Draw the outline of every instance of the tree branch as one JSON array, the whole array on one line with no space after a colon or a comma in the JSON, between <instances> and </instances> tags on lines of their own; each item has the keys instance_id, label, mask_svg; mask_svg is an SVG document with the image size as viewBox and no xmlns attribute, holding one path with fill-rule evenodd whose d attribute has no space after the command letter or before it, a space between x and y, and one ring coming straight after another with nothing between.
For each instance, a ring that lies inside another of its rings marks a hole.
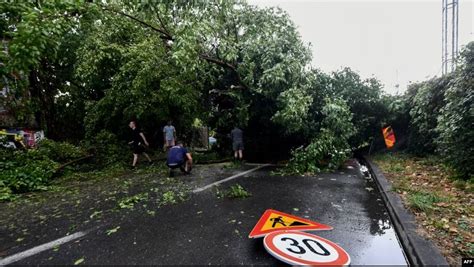
<instances>
[{"instance_id":1,"label":"tree branch","mask_svg":"<svg viewBox=\"0 0 474 267\"><path fill-rule=\"evenodd\" d=\"M160 38L164 40L168 40L172 41L174 40L172 36L166 31L166 29L163 30L156 27L133 16L125 13L121 11L116 10L105 6L102 6L103 9L120 15L124 16L137 22L161 34ZM159 19L160 21L161 23L161 19Z\"/></svg>"},{"instance_id":2,"label":"tree branch","mask_svg":"<svg viewBox=\"0 0 474 267\"><path fill-rule=\"evenodd\" d=\"M171 35L169 31L165 25L163 21L159 15L157 13L157 17L164 32L166 32L167 36L171 36Z\"/></svg>"},{"instance_id":3,"label":"tree branch","mask_svg":"<svg viewBox=\"0 0 474 267\"><path fill-rule=\"evenodd\" d=\"M158 20L160 21L161 27L164 29L160 29L150 24L123 12L112 9L105 6L101 6L106 10L124 16L133 20L161 34L160 38L164 40L168 40L173 41L174 39L165 27L163 22L158 15ZM228 69L229 69L236 75L239 85L231 87L234 88L243 88L248 89L248 86L245 84L237 70L236 66L229 63L216 58L211 57L205 54L201 54L198 56L202 59ZM166 42L163 43L169 48L169 44Z\"/></svg>"},{"instance_id":4,"label":"tree branch","mask_svg":"<svg viewBox=\"0 0 474 267\"><path fill-rule=\"evenodd\" d=\"M241 78L240 75L237 70L236 66L233 65L227 62L211 57L207 55L202 54L198 56L200 57L200 58L225 68L229 69L236 75L238 82L241 85L235 86L231 87L233 88L238 88L249 89L248 87Z\"/></svg>"}]
</instances>

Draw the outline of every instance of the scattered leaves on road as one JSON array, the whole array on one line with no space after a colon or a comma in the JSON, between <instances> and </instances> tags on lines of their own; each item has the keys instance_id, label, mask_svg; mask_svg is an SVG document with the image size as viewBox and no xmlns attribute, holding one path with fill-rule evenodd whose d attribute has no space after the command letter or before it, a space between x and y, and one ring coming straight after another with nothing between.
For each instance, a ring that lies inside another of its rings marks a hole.
<instances>
[{"instance_id":1,"label":"scattered leaves on road","mask_svg":"<svg viewBox=\"0 0 474 267\"><path fill-rule=\"evenodd\" d=\"M92 219L95 217L97 217L101 215L102 213L102 211L94 211L90 216L91 220Z\"/></svg>"},{"instance_id":2,"label":"scattered leaves on road","mask_svg":"<svg viewBox=\"0 0 474 267\"><path fill-rule=\"evenodd\" d=\"M120 226L117 226L117 227L107 230L106 233L108 235L110 235L117 232L120 228Z\"/></svg>"},{"instance_id":3,"label":"scattered leaves on road","mask_svg":"<svg viewBox=\"0 0 474 267\"><path fill-rule=\"evenodd\" d=\"M84 263L84 257L83 257L79 259L74 262L74 265L78 265L82 263L83 261Z\"/></svg>"}]
</instances>

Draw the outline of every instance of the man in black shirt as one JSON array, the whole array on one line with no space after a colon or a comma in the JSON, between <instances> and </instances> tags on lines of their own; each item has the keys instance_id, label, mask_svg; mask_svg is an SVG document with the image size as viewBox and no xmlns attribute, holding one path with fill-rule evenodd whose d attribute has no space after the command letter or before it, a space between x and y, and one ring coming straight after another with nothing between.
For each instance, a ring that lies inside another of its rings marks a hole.
<instances>
[{"instance_id":1,"label":"man in black shirt","mask_svg":"<svg viewBox=\"0 0 474 267\"><path fill-rule=\"evenodd\" d=\"M232 131L231 130L230 136L232 140L232 144L234 153L234 156L235 160L239 160L242 161L243 159L243 152L244 148L243 141L243 131L239 128L236 125Z\"/></svg>"},{"instance_id":2,"label":"man in black shirt","mask_svg":"<svg viewBox=\"0 0 474 267\"><path fill-rule=\"evenodd\" d=\"M143 133L137 127L137 125L135 121L130 121L129 126L132 130L132 141L129 142L130 145L132 145L133 158L132 169L135 168L136 164L138 160L138 155L143 153L151 164L151 160L149 156L144 152L145 150L143 144L147 146L148 147L149 145Z\"/></svg>"}]
</instances>

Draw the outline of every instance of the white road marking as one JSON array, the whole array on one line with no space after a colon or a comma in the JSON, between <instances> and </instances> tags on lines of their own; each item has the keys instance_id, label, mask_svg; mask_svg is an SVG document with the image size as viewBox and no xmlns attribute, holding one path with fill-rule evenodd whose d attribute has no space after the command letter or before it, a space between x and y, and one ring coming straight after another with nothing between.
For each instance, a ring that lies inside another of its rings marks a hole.
<instances>
[{"instance_id":1,"label":"white road marking","mask_svg":"<svg viewBox=\"0 0 474 267\"><path fill-rule=\"evenodd\" d=\"M268 166L272 165L270 164L265 164L261 165L258 165L260 166L254 168L237 174L224 179L218 181L207 185L206 186L194 189L192 192L195 193L201 192L216 185L226 182L244 175L262 168Z\"/></svg>"},{"instance_id":2,"label":"white road marking","mask_svg":"<svg viewBox=\"0 0 474 267\"><path fill-rule=\"evenodd\" d=\"M55 247L76 239L80 238L86 235L86 234L90 232L90 230L88 231L83 231L72 234L58 239L38 246L16 254L7 257L2 259L0 259L0 266L2 266L10 264L21 260L34 255L53 248Z\"/></svg>"}]
</instances>

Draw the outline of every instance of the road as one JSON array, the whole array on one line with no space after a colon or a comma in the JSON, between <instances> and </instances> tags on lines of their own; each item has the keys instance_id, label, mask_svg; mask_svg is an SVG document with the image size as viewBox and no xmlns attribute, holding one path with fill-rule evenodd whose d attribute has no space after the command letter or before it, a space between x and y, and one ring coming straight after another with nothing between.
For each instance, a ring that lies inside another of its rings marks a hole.
<instances>
[{"instance_id":1,"label":"road","mask_svg":"<svg viewBox=\"0 0 474 267\"><path fill-rule=\"evenodd\" d=\"M274 209L332 226L333 230L311 232L338 244L349 253L352 265L370 265L375 264L406 265L406 260L374 182L362 174L357 161L351 159L344 168L336 172L304 177L276 176L270 173L275 167L264 167L221 184L221 189L237 183L243 186L253 196L241 199L218 198L214 189L196 190L187 201L178 204L161 207L154 217L148 216L139 211L132 212L118 221L94 228L83 237L14 262L14 264L72 264L77 261L86 264L109 264L113 265L136 264L192 264L196 265L263 264L279 265L284 264L269 255L264 248L262 238L249 239L248 234L266 209ZM192 176L182 176L195 190L225 177L209 176L199 180ZM110 233L111 226L119 227L116 232ZM3 256L18 255L18 250ZM256 166L245 166L246 171ZM31 248L42 244L30 244Z\"/></svg>"}]
</instances>

